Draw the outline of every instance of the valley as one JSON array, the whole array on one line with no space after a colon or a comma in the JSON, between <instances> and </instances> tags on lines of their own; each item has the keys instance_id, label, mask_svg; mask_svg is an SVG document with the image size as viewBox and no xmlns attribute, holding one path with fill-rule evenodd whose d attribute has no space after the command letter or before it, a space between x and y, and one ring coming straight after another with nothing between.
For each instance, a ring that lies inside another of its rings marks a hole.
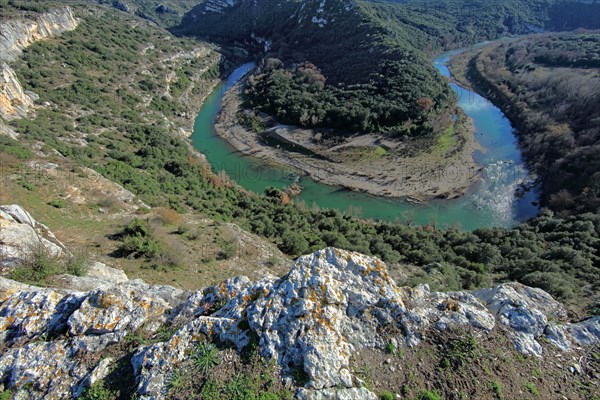
<instances>
[{"instance_id":1,"label":"valley","mask_svg":"<svg viewBox=\"0 0 600 400\"><path fill-rule=\"evenodd\" d=\"M275 400L284 399L434 400L536 398L600 399L600 232L596 156L600 5L597 1L439 0L379 1L153 0L0 0L0 239L0 399L18 398Z\"/></svg>"}]
</instances>

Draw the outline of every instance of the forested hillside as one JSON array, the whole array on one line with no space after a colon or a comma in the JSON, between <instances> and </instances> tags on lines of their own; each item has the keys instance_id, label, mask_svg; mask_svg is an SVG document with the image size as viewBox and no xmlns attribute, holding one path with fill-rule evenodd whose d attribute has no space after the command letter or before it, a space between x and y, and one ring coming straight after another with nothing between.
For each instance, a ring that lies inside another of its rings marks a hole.
<instances>
[{"instance_id":1,"label":"forested hillside","mask_svg":"<svg viewBox=\"0 0 600 400\"><path fill-rule=\"evenodd\" d=\"M489 93L517 125L522 149L531 167L542 179L544 190L543 202L552 209L564 213L597 211L600 206L600 71L600 34L556 34L536 35L489 47L473 55L465 55L465 59L471 58L468 69L468 74L479 88Z\"/></svg>"},{"instance_id":2,"label":"forested hillside","mask_svg":"<svg viewBox=\"0 0 600 400\"><path fill-rule=\"evenodd\" d=\"M289 0L272 7L269 1L238 1L229 6L213 1L203 3L190 12L176 32L199 35L227 43L242 43L258 54L271 58L254 76L248 89L248 106L272 114L283 122L310 127L324 127L363 133L384 132L396 137L422 135L439 131L454 99L447 86L430 64L429 57L432 53L507 35L527 33L548 29L598 28L600 22L592 17L600 11L600 4L544 1L418 1L399 2L343 1L339 0L326 2Z\"/></svg>"},{"instance_id":3,"label":"forested hillside","mask_svg":"<svg viewBox=\"0 0 600 400\"><path fill-rule=\"evenodd\" d=\"M41 148L50 161L64 156L77 165L89 167L129 189L150 205L168 207L183 212L191 212L221 221L234 222L246 229L270 240L287 254L297 255L329 245L376 255L389 262L393 269L403 265L415 269L409 283L426 282L443 289L473 288L509 279L540 287L581 307L592 307L597 300L600 268L600 220L597 214L586 214L561 220L546 213L528 224L511 229L502 228L465 232L458 229L440 230L434 226L416 227L404 224L363 221L335 211L316 210L292 203L282 202L282 194L276 190L269 190L267 196L244 192L224 177L212 174L190 150L184 139L173 134L169 121L177 120L183 95L211 86L218 71L218 62L196 65L194 59L178 58L182 63L146 65L147 60L171 59L175 41L184 54L193 50L193 42L172 38L166 41L161 31L135 17L112 10L89 14L76 9L82 20L78 29L53 40L32 45L15 68L25 88L41 95L36 117L10 122L11 126L21 135L17 141L2 136L0 150L11 163L5 163L2 173L12 177L25 165L40 156L32 148ZM27 180L14 181L37 197L38 187ZM159 76L171 76L170 71L176 72L168 85ZM150 74L135 73L147 68L154 72ZM139 60L131 60L131 53L139 55ZM69 199L60 207L70 207ZM147 47L151 38L155 48ZM167 90L170 95L160 96Z\"/></svg>"}]
</instances>

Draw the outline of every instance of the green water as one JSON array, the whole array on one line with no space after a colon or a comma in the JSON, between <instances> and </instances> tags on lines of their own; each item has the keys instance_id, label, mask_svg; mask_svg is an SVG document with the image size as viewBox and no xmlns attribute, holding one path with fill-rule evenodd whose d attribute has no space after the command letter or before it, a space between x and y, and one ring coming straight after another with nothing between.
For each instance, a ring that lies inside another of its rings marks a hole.
<instances>
[{"instance_id":1,"label":"green water","mask_svg":"<svg viewBox=\"0 0 600 400\"><path fill-rule=\"evenodd\" d=\"M518 183L529 176L523 164L510 123L499 109L481 96L452 84L459 97L459 105L474 122L477 132L477 139L487 151L476 154L476 161L483 169L483 178L472 187L467 195L458 200L437 200L424 205L414 205L400 199L390 199L373 196L319 183L305 176L300 176L292 170L264 165L264 161L243 155L216 134L214 123L220 108L223 94L253 68L253 63L243 65L234 71L226 81L222 82L206 100L196 120L192 140L195 147L205 155L215 171L224 171L242 187L258 193L263 193L265 188L272 186L283 188L296 181L303 187L302 194L295 199L309 206L337 209L370 219L409 222L422 225L435 223L439 227L455 226L470 230L481 227L510 226L536 215L539 209L531 204L539 197L534 189L519 200L513 195ZM448 52L437 58L434 64L443 75L450 76L445 64L454 52Z\"/></svg>"}]
</instances>

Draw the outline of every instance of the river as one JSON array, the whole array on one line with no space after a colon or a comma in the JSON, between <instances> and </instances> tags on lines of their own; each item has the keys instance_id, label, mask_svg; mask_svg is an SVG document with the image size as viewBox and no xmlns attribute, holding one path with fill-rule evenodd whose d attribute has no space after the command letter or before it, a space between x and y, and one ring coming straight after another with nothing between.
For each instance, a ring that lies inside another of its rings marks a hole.
<instances>
[{"instance_id":1,"label":"river","mask_svg":"<svg viewBox=\"0 0 600 400\"><path fill-rule=\"evenodd\" d=\"M484 98L455 84L450 84L459 97L459 105L474 122L477 140L485 150L476 152L475 159L483 168L482 179L471 188L466 196L455 200L437 200L421 205L410 204L403 200L378 197L316 182L305 176L298 176L293 170L265 165L265 161L243 155L217 134L214 128L215 120L220 109L223 94L255 66L251 62L238 67L225 81L220 84L206 100L196 119L192 139L194 146L205 155L215 171L223 170L243 188L262 194L267 187L284 188L296 180L303 188L302 193L295 199L311 207L335 209L365 218L390 221L411 222L418 225L434 224L439 227L461 227L468 230L486 227L501 226L508 227L537 215L539 209L532 204L538 200L537 190L528 191L522 198L517 198L514 194L519 182L529 177L521 156L511 124L500 110ZM450 73L446 65L450 57L461 50L446 52L435 59L434 65L442 75L449 77Z\"/></svg>"}]
</instances>

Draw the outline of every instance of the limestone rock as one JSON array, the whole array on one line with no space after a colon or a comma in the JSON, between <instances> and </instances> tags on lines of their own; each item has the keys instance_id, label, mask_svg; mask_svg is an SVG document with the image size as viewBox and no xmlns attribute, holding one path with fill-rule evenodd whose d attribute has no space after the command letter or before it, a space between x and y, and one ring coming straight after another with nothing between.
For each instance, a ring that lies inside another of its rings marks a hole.
<instances>
[{"instance_id":1,"label":"limestone rock","mask_svg":"<svg viewBox=\"0 0 600 400\"><path fill-rule=\"evenodd\" d=\"M549 318L556 320L566 319L566 312L562 305L556 301L547 293L540 289L532 288L516 283L507 283L492 289L482 289L472 293L480 299L495 316L499 324L509 328L509 333L518 351L524 354L542 356L542 347L537 338L545 336L545 332L549 332L548 340L557 342L559 347L564 347L565 343L561 340L559 332L549 322Z\"/></svg>"},{"instance_id":2,"label":"limestone rock","mask_svg":"<svg viewBox=\"0 0 600 400\"><path fill-rule=\"evenodd\" d=\"M0 65L0 115L7 120L25 117L34 104L34 96L30 93L26 92L21 85L13 69L9 67L5 62Z\"/></svg>"},{"instance_id":3,"label":"limestone rock","mask_svg":"<svg viewBox=\"0 0 600 400\"><path fill-rule=\"evenodd\" d=\"M52 234L46 226L38 222L27 212L17 205L5 205L0 207L0 259L3 265L13 265L26 259L29 254L42 248L51 256L56 257L69 254L64 245L58 241L56 237Z\"/></svg>"},{"instance_id":4,"label":"limestone rock","mask_svg":"<svg viewBox=\"0 0 600 400\"><path fill-rule=\"evenodd\" d=\"M128 278L124 271L114 268L108 266L102 263L98 262L92 262L87 266L85 275L88 277L96 278L116 283L127 282Z\"/></svg>"},{"instance_id":5,"label":"limestone rock","mask_svg":"<svg viewBox=\"0 0 600 400\"><path fill-rule=\"evenodd\" d=\"M75 29L78 23L69 7L42 14L35 20L26 20L22 19L3 21L0 33L0 116L7 120L25 117L34 104L34 100L37 100L37 95L24 90L15 73L7 63L14 61L21 53L23 49L35 41L58 35L65 31Z\"/></svg>"},{"instance_id":6,"label":"limestone rock","mask_svg":"<svg viewBox=\"0 0 600 400\"><path fill-rule=\"evenodd\" d=\"M565 352L579 346L590 346L600 341L600 316L572 324L549 323L549 317L558 322L565 317L564 309L545 292L516 284L506 284L472 293L464 292L436 293L426 285L400 289L389 276L386 266L379 260L356 253L328 248L299 258L287 275L280 278L268 275L255 283L242 276L193 293L185 293L173 287L149 285L140 280L120 281L126 278L119 272L100 265L92 276L81 278L104 285L89 291L55 290L30 286L0 278L0 339L5 350L0 356L0 376L4 376L7 387L15 390L18 398L67 398L80 394L87 386L106 375L112 365L110 360L101 360L101 351L125 340L126 336L139 329L154 332L165 323L177 328L166 341L138 347L132 359L139 399L162 399L165 395L168 377L198 343L208 338L229 343L241 351L254 338L258 338L258 351L264 356L277 362L283 375L288 379L297 368L303 369L310 381L297 394L298 399L376 399L375 395L364 388L355 387L357 380L350 367L350 357L363 348L384 348L389 343L399 346L418 346L423 337L456 326L476 330L482 334L498 328L512 338L518 351L528 354L542 355L539 337L544 337ZM13 209L9 215L16 222L30 218L18 209ZM36 381L34 388L26 383Z\"/></svg>"},{"instance_id":7,"label":"limestone rock","mask_svg":"<svg viewBox=\"0 0 600 400\"><path fill-rule=\"evenodd\" d=\"M34 42L39 40L58 35L65 31L74 30L79 23L68 6L39 15L36 20L15 20L3 21L0 36L0 61L9 62L13 61L21 54L22 50Z\"/></svg>"},{"instance_id":8,"label":"limestone rock","mask_svg":"<svg viewBox=\"0 0 600 400\"><path fill-rule=\"evenodd\" d=\"M296 397L299 400L377 400L378 398L376 395L365 388L347 388L345 389L326 389L318 391L305 389L300 390Z\"/></svg>"}]
</instances>

